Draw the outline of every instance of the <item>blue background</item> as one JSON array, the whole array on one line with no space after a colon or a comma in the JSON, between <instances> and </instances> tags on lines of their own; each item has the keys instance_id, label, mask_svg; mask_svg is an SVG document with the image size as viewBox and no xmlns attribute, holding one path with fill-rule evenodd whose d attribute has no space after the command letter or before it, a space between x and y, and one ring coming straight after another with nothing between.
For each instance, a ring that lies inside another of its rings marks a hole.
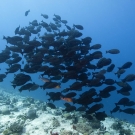
<instances>
[{"instance_id":1,"label":"blue background","mask_svg":"<svg viewBox=\"0 0 135 135\"><path fill-rule=\"evenodd\" d=\"M135 53L135 0L118 0L120 1L112 0L56 0L26 0L20 1L16 0L8 1L10 0L5 0L0 3L0 50L3 50L7 44L5 40L3 40L3 36L14 36L14 32L15 28L19 26L23 27L28 26L30 21L36 19L40 22L43 18L40 13L49 15L48 23L52 22L53 15L56 14L60 15L62 19L68 20L68 26L73 26L73 24L79 24L83 25L84 29L82 32L84 37L88 36L92 37L92 41L91 46L99 42L102 46L101 50L103 53L104 57L111 58L116 66L115 70L113 72L117 71L117 67L122 66L125 62L130 61L134 63L131 68L127 70L125 74L120 78L124 78L127 74L131 73L135 73L135 63L134 65L135 57L134 59ZM103 110L104 110L110 115L109 109L110 111L116 106L113 104L123 97L122 95L116 94L116 92L112 92L111 97L103 100L105 106ZM48 97L44 94L47 92L40 89L33 92L24 91L19 94L26 96L31 96L37 99L40 99L46 101ZM6 79L0 84L1 88L3 88L11 92L17 92L18 94L18 89L13 89L10 82L13 80L13 74L8 74ZM125 119L131 122L135 122L135 115L129 115L122 113L113 113L112 117L113 116L121 119ZM116 48L120 50L120 54L116 55L106 54L105 51L113 48ZM42 85L44 83L38 79L38 74L32 74L32 80L38 84ZM131 85L133 89L129 98L135 102L135 85L132 81ZM0 73L4 73L8 67L8 64L0 64L1 69ZM117 77L112 73L107 74L108 79L110 77L117 81ZM24 15L25 11L29 10L30 8L30 12L27 17ZM64 101L56 102L56 105L62 106L63 102ZM68 87L69 84L62 85L62 89ZM102 90L103 86L97 89L96 87L97 91ZM84 86L83 91L87 90ZM53 90L46 90L49 91L55 91ZM135 106L132 107L135 109Z\"/></svg>"}]
</instances>

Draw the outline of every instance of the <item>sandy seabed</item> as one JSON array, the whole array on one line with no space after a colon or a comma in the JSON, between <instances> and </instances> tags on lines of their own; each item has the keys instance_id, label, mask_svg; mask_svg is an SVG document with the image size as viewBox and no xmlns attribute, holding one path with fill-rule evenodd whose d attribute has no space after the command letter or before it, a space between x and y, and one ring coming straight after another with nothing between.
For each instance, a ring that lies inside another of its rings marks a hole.
<instances>
[{"instance_id":1,"label":"sandy seabed","mask_svg":"<svg viewBox=\"0 0 135 135\"><path fill-rule=\"evenodd\" d=\"M87 120L87 119L82 117L82 114L86 113L84 112L76 112L78 111L71 112L66 112L61 110L65 108L59 108L53 109L48 106L47 107L47 103L37 100L34 99L30 97L25 97L21 96L18 94L13 94L8 92L1 88L0 91L0 135L135 135L135 125L121 120L109 117L108 117L103 121L98 121L94 120L94 121Z\"/></svg>"}]
</instances>

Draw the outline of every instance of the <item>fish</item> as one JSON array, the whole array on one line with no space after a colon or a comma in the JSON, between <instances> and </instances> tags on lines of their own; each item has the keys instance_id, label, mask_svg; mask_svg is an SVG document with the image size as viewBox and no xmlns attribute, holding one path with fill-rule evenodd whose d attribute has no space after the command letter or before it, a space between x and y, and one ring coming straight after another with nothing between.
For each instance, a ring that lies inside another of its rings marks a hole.
<instances>
[{"instance_id":1,"label":"fish","mask_svg":"<svg viewBox=\"0 0 135 135\"><path fill-rule=\"evenodd\" d=\"M103 66L107 66L111 64L112 60L109 58L102 58L98 61L97 66L98 69L105 67Z\"/></svg>"},{"instance_id":2,"label":"fish","mask_svg":"<svg viewBox=\"0 0 135 135\"><path fill-rule=\"evenodd\" d=\"M126 113L127 114L133 114L131 115L135 114L135 109L131 108L126 108L128 109L122 109L124 110L121 109L118 111Z\"/></svg>"},{"instance_id":3,"label":"fish","mask_svg":"<svg viewBox=\"0 0 135 135\"><path fill-rule=\"evenodd\" d=\"M46 19L48 19L48 15L44 14L41 14L41 16L42 16Z\"/></svg>"},{"instance_id":4,"label":"fish","mask_svg":"<svg viewBox=\"0 0 135 135\"><path fill-rule=\"evenodd\" d=\"M59 92L46 92L46 96L47 95L51 98L47 99L50 101L51 99L53 102L61 99L60 96L61 98L61 93Z\"/></svg>"},{"instance_id":5,"label":"fish","mask_svg":"<svg viewBox=\"0 0 135 135\"><path fill-rule=\"evenodd\" d=\"M91 114L101 109L101 107L102 109L104 105L102 104L96 104L94 105L86 111L87 114Z\"/></svg>"},{"instance_id":6,"label":"fish","mask_svg":"<svg viewBox=\"0 0 135 135\"><path fill-rule=\"evenodd\" d=\"M121 106L116 105L116 107L112 110L110 112L111 114L115 112L119 111L120 107Z\"/></svg>"},{"instance_id":7,"label":"fish","mask_svg":"<svg viewBox=\"0 0 135 135\"><path fill-rule=\"evenodd\" d=\"M131 74L127 75L124 79L121 80L124 82L131 82L135 80L135 74Z\"/></svg>"},{"instance_id":8,"label":"fish","mask_svg":"<svg viewBox=\"0 0 135 135\"><path fill-rule=\"evenodd\" d=\"M21 65L19 64L14 64L10 66L7 70L7 72L5 72L6 74L10 73L14 73L18 71L20 68L21 70Z\"/></svg>"},{"instance_id":9,"label":"fish","mask_svg":"<svg viewBox=\"0 0 135 135\"><path fill-rule=\"evenodd\" d=\"M106 53L115 54L119 54L121 52L117 49L110 49L112 50L107 50Z\"/></svg>"},{"instance_id":10,"label":"fish","mask_svg":"<svg viewBox=\"0 0 135 135\"><path fill-rule=\"evenodd\" d=\"M33 85L33 83L28 83L22 86L21 87L20 89L19 87L19 91L22 92L24 90L29 90Z\"/></svg>"},{"instance_id":11,"label":"fish","mask_svg":"<svg viewBox=\"0 0 135 135\"><path fill-rule=\"evenodd\" d=\"M61 99L67 102L73 102L72 98L61 97Z\"/></svg>"},{"instance_id":12,"label":"fish","mask_svg":"<svg viewBox=\"0 0 135 135\"><path fill-rule=\"evenodd\" d=\"M107 67L107 72L112 72L115 67L114 63L113 65L112 63L111 65Z\"/></svg>"},{"instance_id":13,"label":"fish","mask_svg":"<svg viewBox=\"0 0 135 135\"><path fill-rule=\"evenodd\" d=\"M112 85L116 83L116 81L112 79L105 79L102 83L106 84L107 85Z\"/></svg>"},{"instance_id":14,"label":"fish","mask_svg":"<svg viewBox=\"0 0 135 135\"><path fill-rule=\"evenodd\" d=\"M124 106L130 101L129 98L124 98L120 99L116 104L115 102L116 107L118 105L124 105Z\"/></svg>"},{"instance_id":15,"label":"fish","mask_svg":"<svg viewBox=\"0 0 135 135\"><path fill-rule=\"evenodd\" d=\"M25 12L25 16L27 16L29 14L30 10L28 10Z\"/></svg>"},{"instance_id":16,"label":"fish","mask_svg":"<svg viewBox=\"0 0 135 135\"><path fill-rule=\"evenodd\" d=\"M18 34L19 34L20 24L15 30L15 35Z\"/></svg>"},{"instance_id":17,"label":"fish","mask_svg":"<svg viewBox=\"0 0 135 135\"><path fill-rule=\"evenodd\" d=\"M77 108L76 111L86 111L86 108L82 106L82 107Z\"/></svg>"},{"instance_id":18,"label":"fish","mask_svg":"<svg viewBox=\"0 0 135 135\"><path fill-rule=\"evenodd\" d=\"M76 96L77 94L75 92L72 92L68 93L66 95L62 95L62 97L66 97L71 98Z\"/></svg>"},{"instance_id":19,"label":"fish","mask_svg":"<svg viewBox=\"0 0 135 135\"><path fill-rule=\"evenodd\" d=\"M52 103L48 102L47 104L46 102L46 106L51 108L52 109L56 109L56 106Z\"/></svg>"},{"instance_id":20,"label":"fish","mask_svg":"<svg viewBox=\"0 0 135 135\"><path fill-rule=\"evenodd\" d=\"M64 111L71 112L76 110L76 107L69 104L70 103L66 103L63 105L67 107L62 111Z\"/></svg>"},{"instance_id":21,"label":"fish","mask_svg":"<svg viewBox=\"0 0 135 135\"><path fill-rule=\"evenodd\" d=\"M51 80L47 78L45 78L40 75L39 78L41 80L44 82L50 82Z\"/></svg>"},{"instance_id":22,"label":"fish","mask_svg":"<svg viewBox=\"0 0 135 135\"><path fill-rule=\"evenodd\" d=\"M124 106L134 106L135 104L135 102L134 101L130 101Z\"/></svg>"},{"instance_id":23,"label":"fish","mask_svg":"<svg viewBox=\"0 0 135 135\"><path fill-rule=\"evenodd\" d=\"M62 23L66 25L68 22L67 20L61 20Z\"/></svg>"},{"instance_id":24,"label":"fish","mask_svg":"<svg viewBox=\"0 0 135 135\"><path fill-rule=\"evenodd\" d=\"M58 15L54 14L55 17L59 20L61 20L61 17Z\"/></svg>"},{"instance_id":25,"label":"fish","mask_svg":"<svg viewBox=\"0 0 135 135\"><path fill-rule=\"evenodd\" d=\"M107 118L107 113L106 115L105 111L101 112L95 112L95 115L96 119L101 121L105 120L106 116Z\"/></svg>"},{"instance_id":26,"label":"fish","mask_svg":"<svg viewBox=\"0 0 135 135\"><path fill-rule=\"evenodd\" d=\"M74 23L73 27L78 28L76 29L83 30L84 29L82 25L75 25Z\"/></svg>"},{"instance_id":27,"label":"fish","mask_svg":"<svg viewBox=\"0 0 135 135\"><path fill-rule=\"evenodd\" d=\"M127 62L120 67L117 68L121 69L127 69L131 67L132 66L132 62Z\"/></svg>"},{"instance_id":28,"label":"fish","mask_svg":"<svg viewBox=\"0 0 135 135\"><path fill-rule=\"evenodd\" d=\"M90 49L100 49L101 48L101 44L96 44L92 46L91 45Z\"/></svg>"},{"instance_id":29,"label":"fish","mask_svg":"<svg viewBox=\"0 0 135 135\"><path fill-rule=\"evenodd\" d=\"M120 77L124 72L125 74L125 69L119 69L115 74L115 76L116 74L119 79Z\"/></svg>"}]
</instances>

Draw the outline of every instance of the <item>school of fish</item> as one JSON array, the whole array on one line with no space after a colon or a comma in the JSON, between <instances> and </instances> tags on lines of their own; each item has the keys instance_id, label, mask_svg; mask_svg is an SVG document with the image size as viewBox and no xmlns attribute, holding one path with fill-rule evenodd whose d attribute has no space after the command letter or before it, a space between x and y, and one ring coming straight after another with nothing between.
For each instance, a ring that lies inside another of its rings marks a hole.
<instances>
[{"instance_id":1,"label":"school of fish","mask_svg":"<svg viewBox=\"0 0 135 135\"><path fill-rule=\"evenodd\" d=\"M132 73L125 76L125 78L123 74L132 66L132 62L129 61L124 63L119 68L115 67L115 64L111 58L105 58L100 50L102 46L101 44L97 44L91 45L92 38L88 36L89 37L82 38L83 32L83 26L78 24L73 24L73 26L69 26L67 20L63 20L59 15L54 14L53 22L47 23L49 16L45 14L40 14L43 18L42 22L38 22L38 20L34 20L27 25L29 26L23 27L18 26L15 30L15 36L3 36L3 39L6 40L7 44L4 50L0 54L0 63L6 63L9 67L5 73L0 75L0 82L2 82L10 73L14 74L14 78L11 82L11 85L15 88L17 87L20 92L25 90L32 91L39 89L48 90L53 89L57 92L46 92L46 95L49 97L47 105L52 108L57 108L52 102L65 100L65 105L64 103L65 109L62 111L66 111L70 112L75 110L80 111L85 111L86 113L85 117L90 118L90 115L94 113L98 120L104 120L107 115L105 112L106 111L100 112L100 108L104 108L105 104L102 103L102 99L111 97L111 92L115 92L124 96L116 104L115 102L116 107L109 111L111 114L117 112L117 111L122 112L129 114L135 114L135 109L132 107L135 105L135 101L131 101L128 97L132 89L130 82L135 81L135 74ZM40 76L36 76L44 83L42 86L37 84L32 81L31 75L36 73L40 73ZM110 50L105 50L105 52L114 55L116 55L120 53L119 49L114 48L110 48ZM117 81L111 78L107 78L106 75L111 72L117 76ZM97 86L99 89L102 85L104 88L99 91L96 90ZM29 15L30 10L25 12L25 16ZM69 82L71 84L67 87L62 87ZM121 109L121 106L126 106L126 109ZM75 104L81 105L80 107L76 107ZM84 89L89 88L89 91ZM94 103L94 105L90 104Z\"/></svg>"}]
</instances>

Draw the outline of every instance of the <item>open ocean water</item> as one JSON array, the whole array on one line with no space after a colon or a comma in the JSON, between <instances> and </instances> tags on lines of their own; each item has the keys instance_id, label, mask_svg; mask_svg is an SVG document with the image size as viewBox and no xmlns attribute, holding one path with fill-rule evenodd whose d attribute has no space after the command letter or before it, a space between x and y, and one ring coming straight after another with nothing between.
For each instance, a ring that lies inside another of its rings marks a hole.
<instances>
[{"instance_id":1,"label":"open ocean water","mask_svg":"<svg viewBox=\"0 0 135 135\"><path fill-rule=\"evenodd\" d=\"M72 28L73 24L78 25L82 25L84 29L82 30L75 29L81 32L83 36L76 38L80 40L86 37L91 37L92 39L90 46L97 44L101 44L101 48L98 50L92 50L88 53L92 53L96 51L101 51L105 58L110 58L115 66L114 70L111 72L106 72L105 75L106 79L110 78L117 81L120 81L128 75L131 74L135 74L135 37L135 7L135 1L131 0L122 0L118 1L114 0L113 1L103 0L104 1L96 0L88 0L90 1L76 0L73 1L69 0L40 0L36 1L30 0L26 0L20 1L16 0L8 1L8 0L1 1L0 8L0 45L0 51L5 50L6 46L13 46L5 40L4 41L3 36L7 37L11 37L15 36L14 30L20 25L20 29L31 25L29 23L36 19L39 24L42 20L48 23L54 23L54 14L60 16L62 20L66 20L69 22L66 24ZM121 112L111 113L110 112L115 106L118 101L123 98L127 98L131 101L135 101L135 81L130 81L132 82L128 82L132 89L129 96L122 95L117 93L117 92L121 87L115 84L114 84L117 90L110 92L110 97L106 98L102 98L101 103L105 106L98 111L105 111L107 115L111 116L134 123L135 121L135 114L129 114ZM44 90L40 87L34 91L23 90L20 95L33 97L33 98L45 101L48 101L49 96L46 95L46 92L60 92L64 89L69 87L75 80L65 83L61 83L61 89L48 89ZM13 73L8 73L1 83L0 81L0 87L6 90L14 92L18 92L19 86L14 89L11 82L12 82L14 78L14 74L18 74L22 71L18 70L17 72ZM114 73L118 71L118 67L120 67L126 62L132 62L132 66L130 68L126 69L125 73L121 75L119 79ZM39 79L39 75L44 72L37 72L35 73L29 73L21 72L31 76L32 82L34 82L40 86L45 83ZM83 86L81 91L75 91L78 95L74 98L79 98L79 94L83 93L91 88L95 88L97 93L102 90L108 85L103 85L98 87L92 87ZM51 33L51 34L55 32L60 33L57 31L47 32L45 29L40 31L36 34L32 34L29 40L33 40L35 38L41 42L41 39L38 37L41 36L45 33ZM5 74L7 68L11 68L5 61L0 63L0 74ZM21 65L21 69L23 69L25 64L27 64L25 57L18 53L23 59L19 62L17 62ZM54 105L64 107L65 100L54 101ZM121 52L118 54L110 54L105 52L111 49L117 49ZM104 66L103 68L94 70L89 69L86 73L98 72L102 69L107 69L108 66ZM130 107L124 106L119 106L123 110L129 108L135 109L135 105ZM65 31L69 31L62 23L62 27L59 28L61 31L65 29ZM50 17L46 20L41 14L45 14ZM94 60L90 62L96 65L99 60ZM25 12L31 10L26 17ZM81 105L75 104L73 105L77 107ZM46 61L45 65L50 66ZM89 105L90 108L95 103ZM15 35L23 37L24 35ZM9 59L14 59L11 58L12 52ZM90 74L89 80L92 76ZM59 80L55 82L62 82ZM61 62L62 65L66 64ZM66 36L62 38L67 38ZM24 65L22 62L24 60ZM72 105L74 103L69 103ZM4 57L3 55L0 57Z\"/></svg>"}]
</instances>

